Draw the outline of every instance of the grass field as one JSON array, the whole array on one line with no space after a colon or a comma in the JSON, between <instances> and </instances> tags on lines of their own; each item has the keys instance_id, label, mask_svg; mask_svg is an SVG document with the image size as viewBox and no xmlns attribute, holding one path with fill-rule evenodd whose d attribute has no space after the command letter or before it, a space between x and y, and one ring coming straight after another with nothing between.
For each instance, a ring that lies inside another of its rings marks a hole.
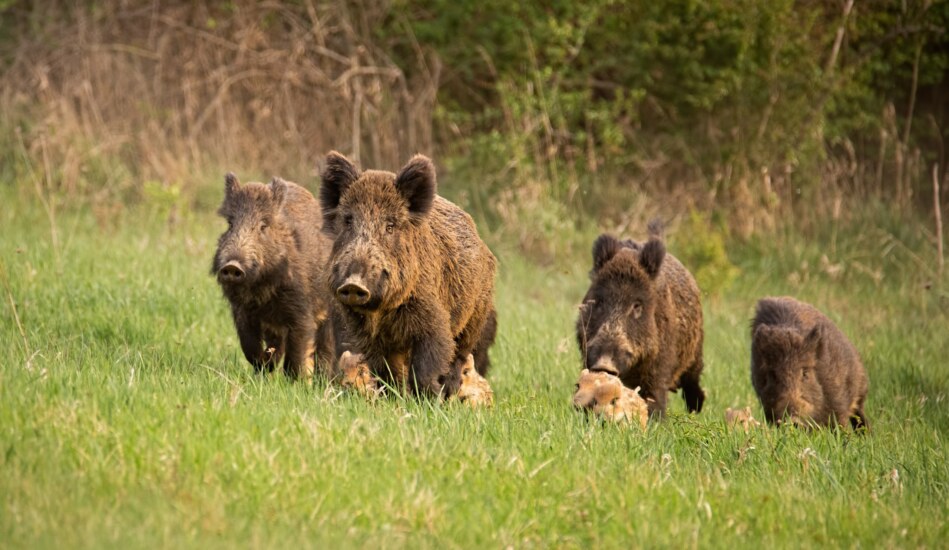
<instances>
[{"instance_id":1,"label":"grass field","mask_svg":"<svg viewBox=\"0 0 949 550\"><path fill-rule=\"evenodd\" d=\"M705 301L706 409L689 417L679 397L670 398L670 416L644 433L593 421L573 411L568 402L580 365L571 327L586 284L587 253L538 268L493 242L501 259L497 301L501 327L492 355L496 407L475 413L461 406L393 399L370 403L316 381L312 386L254 375L241 356L224 301L207 269L222 222L208 213L188 214L172 229L157 211L135 206L113 222L97 223L88 206L58 214L54 247L48 218L34 199L7 189L2 195L0 337L6 346L0 369L0 547L172 547L279 546L294 544L322 547L736 547L945 547L949 534L949 296L946 283L932 280L931 254L914 223L857 223L806 239L784 234L732 250L741 273L728 290ZM762 417L748 375L748 322L757 298L772 293L797 295L828 312L861 349L871 381L867 410L874 431L864 437L845 432L763 428L746 433L725 428L724 409L749 405Z\"/></svg>"}]
</instances>

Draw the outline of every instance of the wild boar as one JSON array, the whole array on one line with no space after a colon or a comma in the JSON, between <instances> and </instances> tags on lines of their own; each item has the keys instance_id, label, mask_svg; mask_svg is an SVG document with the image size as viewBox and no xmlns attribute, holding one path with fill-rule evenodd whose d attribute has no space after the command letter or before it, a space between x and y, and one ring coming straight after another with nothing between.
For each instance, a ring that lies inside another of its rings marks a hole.
<instances>
[{"instance_id":1,"label":"wild boar","mask_svg":"<svg viewBox=\"0 0 949 550\"><path fill-rule=\"evenodd\" d=\"M333 240L325 287L336 299L332 314L338 357L345 351L361 354L372 372L384 380L429 395L451 396L460 388L462 368L469 353L474 356L479 373L485 375L489 365L488 350L494 339L497 321L493 302L496 259L480 238L472 218L459 207L437 195L434 164L421 154L411 159L398 174L374 170L361 171L343 155L332 151L327 157L319 197L323 213L323 229Z\"/></svg>"},{"instance_id":2,"label":"wild boar","mask_svg":"<svg viewBox=\"0 0 949 550\"><path fill-rule=\"evenodd\" d=\"M832 321L814 307L790 297L773 297L759 300L752 323L751 372L752 383L764 409L766 420L772 424L781 424L786 418L796 424L828 425L849 423L855 429L869 426L864 410L865 401L868 391L868 377L856 349Z\"/></svg>"},{"instance_id":3,"label":"wild boar","mask_svg":"<svg viewBox=\"0 0 949 550\"><path fill-rule=\"evenodd\" d=\"M576 327L578 343L585 368L618 376L627 388L640 387L642 396L647 400L651 414L662 415L666 409L667 393L681 388L689 412L700 412L706 395L699 384L702 371L703 320L698 287L693 277L676 258L666 252L657 224L650 224L650 238L644 243L621 241L610 235L601 235L594 243L591 285L582 302Z\"/></svg>"},{"instance_id":4,"label":"wild boar","mask_svg":"<svg viewBox=\"0 0 949 550\"><path fill-rule=\"evenodd\" d=\"M228 228L220 237L211 269L229 303L243 353L256 371L271 370L284 358L284 372L291 377L310 377L314 372L315 352L318 348L321 363L332 361L331 334L323 325L328 316L329 300L324 290L324 267L330 246L328 239L312 223L322 218L319 204L310 192L296 184L275 177L269 184L255 183L242 184L232 172L225 177L225 196L218 213L227 220Z\"/></svg>"}]
</instances>

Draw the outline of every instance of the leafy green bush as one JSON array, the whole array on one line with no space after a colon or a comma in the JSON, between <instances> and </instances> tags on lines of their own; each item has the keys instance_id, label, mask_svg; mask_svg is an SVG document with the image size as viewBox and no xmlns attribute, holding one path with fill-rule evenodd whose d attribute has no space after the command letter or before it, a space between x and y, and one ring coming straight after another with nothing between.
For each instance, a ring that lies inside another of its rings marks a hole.
<instances>
[{"instance_id":1,"label":"leafy green bush","mask_svg":"<svg viewBox=\"0 0 949 550\"><path fill-rule=\"evenodd\" d=\"M707 296L715 296L726 290L738 275L740 270L729 260L725 247L726 236L724 229L718 228L705 216L693 208L677 230L672 247L676 256L694 275L702 293Z\"/></svg>"}]
</instances>

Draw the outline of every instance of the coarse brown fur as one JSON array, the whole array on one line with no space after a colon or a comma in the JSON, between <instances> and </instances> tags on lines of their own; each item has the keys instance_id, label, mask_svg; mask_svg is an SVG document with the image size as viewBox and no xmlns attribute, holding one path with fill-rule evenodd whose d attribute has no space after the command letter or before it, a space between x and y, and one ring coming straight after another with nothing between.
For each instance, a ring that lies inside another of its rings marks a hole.
<instances>
[{"instance_id":1,"label":"coarse brown fur","mask_svg":"<svg viewBox=\"0 0 949 550\"><path fill-rule=\"evenodd\" d=\"M325 232L334 239L325 286L338 299L331 309L338 357L346 350L362 354L373 373L386 381L432 395L450 396L460 388L462 367L468 355L473 353L478 371L485 375L489 366L488 351L496 333L496 317L493 301L496 259L480 238L471 217L458 207L436 194L435 167L426 156L414 156L398 174L375 170L359 171L347 158L333 151L327 157L320 194Z\"/></svg>"},{"instance_id":2,"label":"coarse brown fur","mask_svg":"<svg viewBox=\"0 0 949 550\"><path fill-rule=\"evenodd\" d=\"M769 423L779 424L787 418L793 423L825 425L849 423L855 429L869 426L863 409L868 390L868 379L857 350L833 322L814 307L790 297L763 298L758 302L755 317L752 322L751 379Z\"/></svg>"},{"instance_id":3,"label":"coarse brown fur","mask_svg":"<svg viewBox=\"0 0 949 550\"><path fill-rule=\"evenodd\" d=\"M312 222L322 218L319 205L311 193L298 185L276 178L268 184L256 183L241 184L233 174L228 174L225 180L225 196L218 213L228 221L228 229L220 236L211 271L216 276L225 296L229 302L243 353L257 371L272 371L284 356L284 372L291 377L310 377L313 373L316 352L322 365L332 361L331 331L326 326L329 301L325 294L323 270L331 243Z\"/></svg>"},{"instance_id":4,"label":"coarse brown fur","mask_svg":"<svg viewBox=\"0 0 949 550\"><path fill-rule=\"evenodd\" d=\"M701 410L705 395L699 384L702 371L703 320L698 288L693 277L676 258L666 252L657 227L650 226L651 237L644 243L621 241L609 235L601 235L594 243L591 285L582 303L576 327L578 342L585 368L617 375L628 388L640 387L642 396L649 402L651 413L662 415L666 409L667 393L681 388L688 410L695 413Z\"/></svg>"}]
</instances>

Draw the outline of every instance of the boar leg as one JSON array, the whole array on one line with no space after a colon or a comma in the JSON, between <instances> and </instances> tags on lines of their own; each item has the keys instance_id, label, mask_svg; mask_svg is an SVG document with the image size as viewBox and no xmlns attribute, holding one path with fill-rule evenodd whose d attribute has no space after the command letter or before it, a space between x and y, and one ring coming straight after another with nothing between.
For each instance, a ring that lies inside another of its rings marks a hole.
<instances>
[{"instance_id":1,"label":"boar leg","mask_svg":"<svg viewBox=\"0 0 949 550\"><path fill-rule=\"evenodd\" d=\"M446 396L454 395L460 389L462 382L462 373L469 356L474 356L474 369L484 377L490 364L487 351L494 339L496 331L496 314L492 308L484 319L476 315L472 318L479 318L482 322L470 322L461 333L455 339L455 355L444 390Z\"/></svg>"},{"instance_id":2,"label":"boar leg","mask_svg":"<svg viewBox=\"0 0 949 550\"><path fill-rule=\"evenodd\" d=\"M444 324L436 325L441 328L433 334L428 334L416 339L412 352L412 371L411 375L414 379L415 388L418 393L423 393L433 396L450 396L459 389L461 381L461 365L455 365L453 361L454 351L454 342L447 330L448 326L447 320Z\"/></svg>"},{"instance_id":3,"label":"boar leg","mask_svg":"<svg viewBox=\"0 0 949 550\"><path fill-rule=\"evenodd\" d=\"M327 320L321 322L315 331L316 353L316 366L324 376L330 376L333 371L333 366L335 355L335 346L333 330L330 322Z\"/></svg>"},{"instance_id":4,"label":"boar leg","mask_svg":"<svg viewBox=\"0 0 949 550\"><path fill-rule=\"evenodd\" d=\"M667 398L668 392L664 386L659 386L653 393L650 399L647 400L647 405L650 416L659 419L661 419L664 415L667 403Z\"/></svg>"},{"instance_id":5,"label":"boar leg","mask_svg":"<svg viewBox=\"0 0 949 550\"><path fill-rule=\"evenodd\" d=\"M267 366L267 355L262 346L262 330L259 322L249 319L245 316L235 314L235 323L241 347L247 361L251 363L256 373L261 373Z\"/></svg>"},{"instance_id":6,"label":"boar leg","mask_svg":"<svg viewBox=\"0 0 949 550\"><path fill-rule=\"evenodd\" d=\"M285 350L285 340L284 336L275 332L268 330L264 330L264 338L267 348L264 353L265 359L265 367L267 372L272 372L280 363L283 358Z\"/></svg>"},{"instance_id":7,"label":"boar leg","mask_svg":"<svg viewBox=\"0 0 949 550\"><path fill-rule=\"evenodd\" d=\"M302 378L306 379L312 376L314 368L315 340L316 328L309 323L305 323L301 326L292 326L287 335L286 356L284 364L284 373L295 379Z\"/></svg>"},{"instance_id":8,"label":"boar leg","mask_svg":"<svg viewBox=\"0 0 949 550\"><path fill-rule=\"evenodd\" d=\"M702 364L700 359L696 364L691 367L688 371L684 373L680 379L680 386L683 391L683 397L686 403L687 408L690 413L700 413L705 399L705 394L699 383L699 376L702 370Z\"/></svg>"},{"instance_id":9,"label":"boar leg","mask_svg":"<svg viewBox=\"0 0 949 550\"><path fill-rule=\"evenodd\" d=\"M854 411L850 418L851 425L854 430L856 430L862 427L866 430L870 429L869 423L864 412L864 403L862 398L856 405L856 406Z\"/></svg>"},{"instance_id":10,"label":"boar leg","mask_svg":"<svg viewBox=\"0 0 949 550\"><path fill-rule=\"evenodd\" d=\"M490 362L488 354L488 350L493 343L496 335L497 327L497 320L496 311L492 308L489 313L486 321L481 331L481 335L472 352L474 359L475 369L480 375L485 376L490 366ZM466 356L461 358L463 366Z\"/></svg>"}]
</instances>

